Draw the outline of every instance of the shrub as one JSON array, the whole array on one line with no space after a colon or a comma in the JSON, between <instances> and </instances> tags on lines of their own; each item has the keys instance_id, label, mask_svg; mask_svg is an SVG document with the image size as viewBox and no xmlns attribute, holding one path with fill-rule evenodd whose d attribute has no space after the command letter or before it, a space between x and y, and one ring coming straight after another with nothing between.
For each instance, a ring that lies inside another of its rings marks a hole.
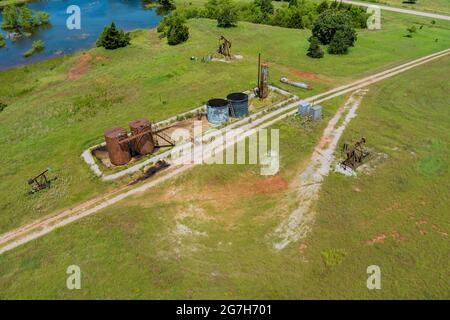
<instances>
[{"instance_id":1,"label":"shrub","mask_svg":"<svg viewBox=\"0 0 450 320\"><path fill-rule=\"evenodd\" d=\"M310 41L310 45L308 49L307 56L311 57L312 58L322 58L324 55L324 53L321 47L320 48L320 43L318 39L314 37L312 37L308 40Z\"/></svg>"},{"instance_id":2,"label":"shrub","mask_svg":"<svg viewBox=\"0 0 450 320\"><path fill-rule=\"evenodd\" d=\"M234 4L230 2L227 2L221 6L219 12L217 19L218 25L218 27L229 28L227 27L232 27L236 26L238 17L236 8Z\"/></svg>"},{"instance_id":3,"label":"shrub","mask_svg":"<svg viewBox=\"0 0 450 320\"><path fill-rule=\"evenodd\" d=\"M341 264L347 254L345 250L341 249L330 248L323 251L321 253L322 258L324 263L327 268L332 268Z\"/></svg>"},{"instance_id":4,"label":"shrub","mask_svg":"<svg viewBox=\"0 0 450 320\"><path fill-rule=\"evenodd\" d=\"M255 0L254 3L256 6L260 7L262 13L267 16L268 15L270 15L274 13L274 8L271 0Z\"/></svg>"},{"instance_id":5,"label":"shrub","mask_svg":"<svg viewBox=\"0 0 450 320\"><path fill-rule=\"evenodd\" d=\"M184 42L188 40L189 36L189 30L187 26L183 24L179 24L181 25L176 25L174 26L170 29L167 37L169 46L170 45L176 45Z\"/></svg>"},{"instance_id":6,"label":"shrub","mask_svg":"<svg viewBox=\"0 0 450 320\"><path fill-rule=\"evenodd\" d=\"M96 43L97 47L104 47L105 49L112 50L123 47L125 47L130 44L130 37L129 33L126 33L121 30L117 30L115 25L113 21L109 27L105 27L102 33L99 37Z\"/></svg>"},{"instance_id":7,"label":"shrub","mask_svg":"<svg viewBox=\"0 0 450 320\"><path fill-rule=\"evenodd\" d=\"M320 14L329 9L328 1L325 0L323 1L317 6L316 11Z\"/></svg>"},{"instance_id":8,"label":"shrub","mask_svg":"<svg viewBox=\"0 0 450 320\"><path fill-rule=\"evenodd\" d=\"M312 32L313 36L317 38L322 44L326 45L330 43L334 36L337 31L342 31L344 32L349 46L353 46L356 40L357 36L355 30L353 29L351 21L348 14L345 12L330 9L320 14L318 18L314 23L312 28Z\"/></svg>"},{"instance_id":9,"label":"shrub","mask_svg":"<svg viewBox=\"0 0 450 320\"><path fill-rule=\"evenodd\" d=\"M4 38L2 33L0 33L0 48L5 47L6 45Z\"/></svg>"},{"instance_id":10,"label":"shrub","mask_svg":"<svg viewBox=\"0 0 450 320\"><path fill-rule=\"evenodd\" d=\"M37 40L32 42L32 48L27 51L22 55L25 57L29 57L38 52L44 51L45 45L44 41L40 40Z\"/></svg>"},{"instance_id":11,"label":"shrub","mask_svg":"<svg viewBox=\"0 0 450 320\"><path fill-rule=\"evenodd\" d=\"M1 112L5 109L6 109L7 106L8 105L2 102L0 102L0 112Z\"/></svg>"},{"instance_id":12,"label":"shrub","mask_svg":"<svg viewBox=\"0 0 450 320\"><path fill-rule=\"evenodd\" d=\"M350 47L348 38L345 32L341 30L338 30L331 41L327 51L331 54L345 54L348 52L348 48Z\"/></svg>"},{"instance_id":13,"label":"shrub","mask_svg":"<svg viewBox=\"0 0 450 320\"><path fill-rule=\"evenodd\" d=\"M189 30L185 23L185 18L180 14L175 11L172 15L165 17L160 23L157 28L157 32L160 33L161 38L167 37L168 45L176 45L184 42L188 40L189 36Z\"/></svg>"}]
</instances>

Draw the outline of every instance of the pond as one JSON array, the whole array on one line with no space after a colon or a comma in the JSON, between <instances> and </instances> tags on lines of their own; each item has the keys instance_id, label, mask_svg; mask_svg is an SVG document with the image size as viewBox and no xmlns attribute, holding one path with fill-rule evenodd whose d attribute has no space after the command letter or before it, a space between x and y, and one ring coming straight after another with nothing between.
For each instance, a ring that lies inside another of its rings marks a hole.
<instances>
[{"instance_id":1,"label":"pond","mask_svg":"<svg viewBox=\"0 0 450 320\"><path fill-rule=\"evenodd\" d=\"M28 7L34 11L45 11L50 14L50 26L38 29L29 37L24 36L12 42L5 30L1 30L6 42L6 47L0 48L0 71L21 65L27 64L64 54L68 54L84 48L92 47L105 26L115 21L116 26L127 31L140 28L151 28L156 26L161 19L154 9L146 9L142 0L45 0L29 3ZM65 12L70 5L78 5L81 10L81 30L69 30L65 24L70 15ZM30 49L33 41L39 39L45 41L45 50L27 58L23 58L23 53ZM1 25L2 17L0 18Z\"/></svg>"}]
</instances>

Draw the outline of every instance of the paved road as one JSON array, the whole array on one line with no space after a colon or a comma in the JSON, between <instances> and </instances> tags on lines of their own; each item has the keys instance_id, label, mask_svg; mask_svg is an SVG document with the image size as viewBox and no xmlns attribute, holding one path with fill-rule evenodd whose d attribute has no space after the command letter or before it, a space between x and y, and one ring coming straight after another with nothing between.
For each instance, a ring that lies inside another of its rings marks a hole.
<instances>
[{"instance_id":1,"label":"paved road","mask_svg":"<svg viewBox=\"0 0 450 320\"><path fill-rule=\"evenodd\" d=\"M408 9L405 9L394 7L382 5L375 3L370 3L362 2L347 0L342 0L342 2L355 5L362 6L366 6L366 7L375 5L379 7L383 10L396 12L415 15L417 16L421 16L428 17L441 20L446 20L450 21L450 16L444 15L425 12Z\"/></svg>"}]
</instances>

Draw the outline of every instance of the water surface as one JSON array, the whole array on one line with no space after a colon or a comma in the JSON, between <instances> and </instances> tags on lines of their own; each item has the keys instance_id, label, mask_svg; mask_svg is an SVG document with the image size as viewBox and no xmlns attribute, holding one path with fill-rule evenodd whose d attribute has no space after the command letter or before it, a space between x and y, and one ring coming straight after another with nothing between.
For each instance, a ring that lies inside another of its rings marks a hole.
<instances>
[{"instance_id":1,"label":"water surface","mask_svg":"<svg viewBox=\"0 0 450 320\"><path fill-rule=\"evenodd\" d=\"M0 70L8 69L16 66L35 62L63 54L71 53L81 49L94 46L97 38L105 26L114 21L117 27L127 30L131 30L139 28L149 28L154 27L159 23L160 19L154 9L145 9L141 0L44 0L27 4L31 10L44 11L50 13L50 26L37 29L31 37L23 37L15 41L8 38L8 33L3 30L0 31L4 36L6 41L6 47L0 49ZM70 5L78 5L81 10L81 30L69 30L66 26L66 20L70 15L65 12ZM31 48L33 40L42 39L45 43L45 50L25 59L22 54ZM0 14L0 24L3 19Z\"/></svg>"}]
</instances>

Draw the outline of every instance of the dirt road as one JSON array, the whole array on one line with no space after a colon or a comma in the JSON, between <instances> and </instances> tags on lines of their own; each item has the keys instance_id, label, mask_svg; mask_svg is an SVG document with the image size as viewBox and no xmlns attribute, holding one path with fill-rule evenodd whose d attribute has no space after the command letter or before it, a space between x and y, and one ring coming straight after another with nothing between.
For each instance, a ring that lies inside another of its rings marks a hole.
<instances>
[{"instance_id":1,"label":"dirt road","mask_svg":"<svg viewBox=\"0 0 450 320\"><path fill-rule=\"evenodd\" d=\"M118 192L110 193L103 197L96 198L88 201L72 209L66 210L53 216L44 218L0 236L0 254L15 248L30 241L45 235L58 228L66 225L97 212L128 197L145 191L192 168L195 165L184 165L182 166L174 166L167 171L165 175L158 177L151 181L135 187L122 189ZM413 68L450 54L450 48L440 52L426 56L362 79L347 85L344 85L339 87L306 99L305 100L319 103L347 93L352 92L401 73ZM227 139L232 139L233 143L240 141L253 134L255 130L266 128L283 119L295 113L297 109L298 102L295 102L268 113L261 117L249 122L244 119L238 122L241 129L246 130L245 134L239 134L239 136L227 136ZM213 142L206 148L215 148L218 146Z\"/></svg>"},{"instance_id":2,"label":"dirt road","mask_svg":"<svg viewBox=\"0 0 450 320\"><path fill-rule=\"evenodd\" d=\"M405 9L389 6L381 5L377 3L372 3L362 2L347 0L342 0L342 2L354 5L367 7L376 5L377 6L382 10L390 11L395 12L414 15L419 16L427 17L435 19L444 20L450 20L450 16L419 11L409 9Z\"/></svg>"}]
</instances>

